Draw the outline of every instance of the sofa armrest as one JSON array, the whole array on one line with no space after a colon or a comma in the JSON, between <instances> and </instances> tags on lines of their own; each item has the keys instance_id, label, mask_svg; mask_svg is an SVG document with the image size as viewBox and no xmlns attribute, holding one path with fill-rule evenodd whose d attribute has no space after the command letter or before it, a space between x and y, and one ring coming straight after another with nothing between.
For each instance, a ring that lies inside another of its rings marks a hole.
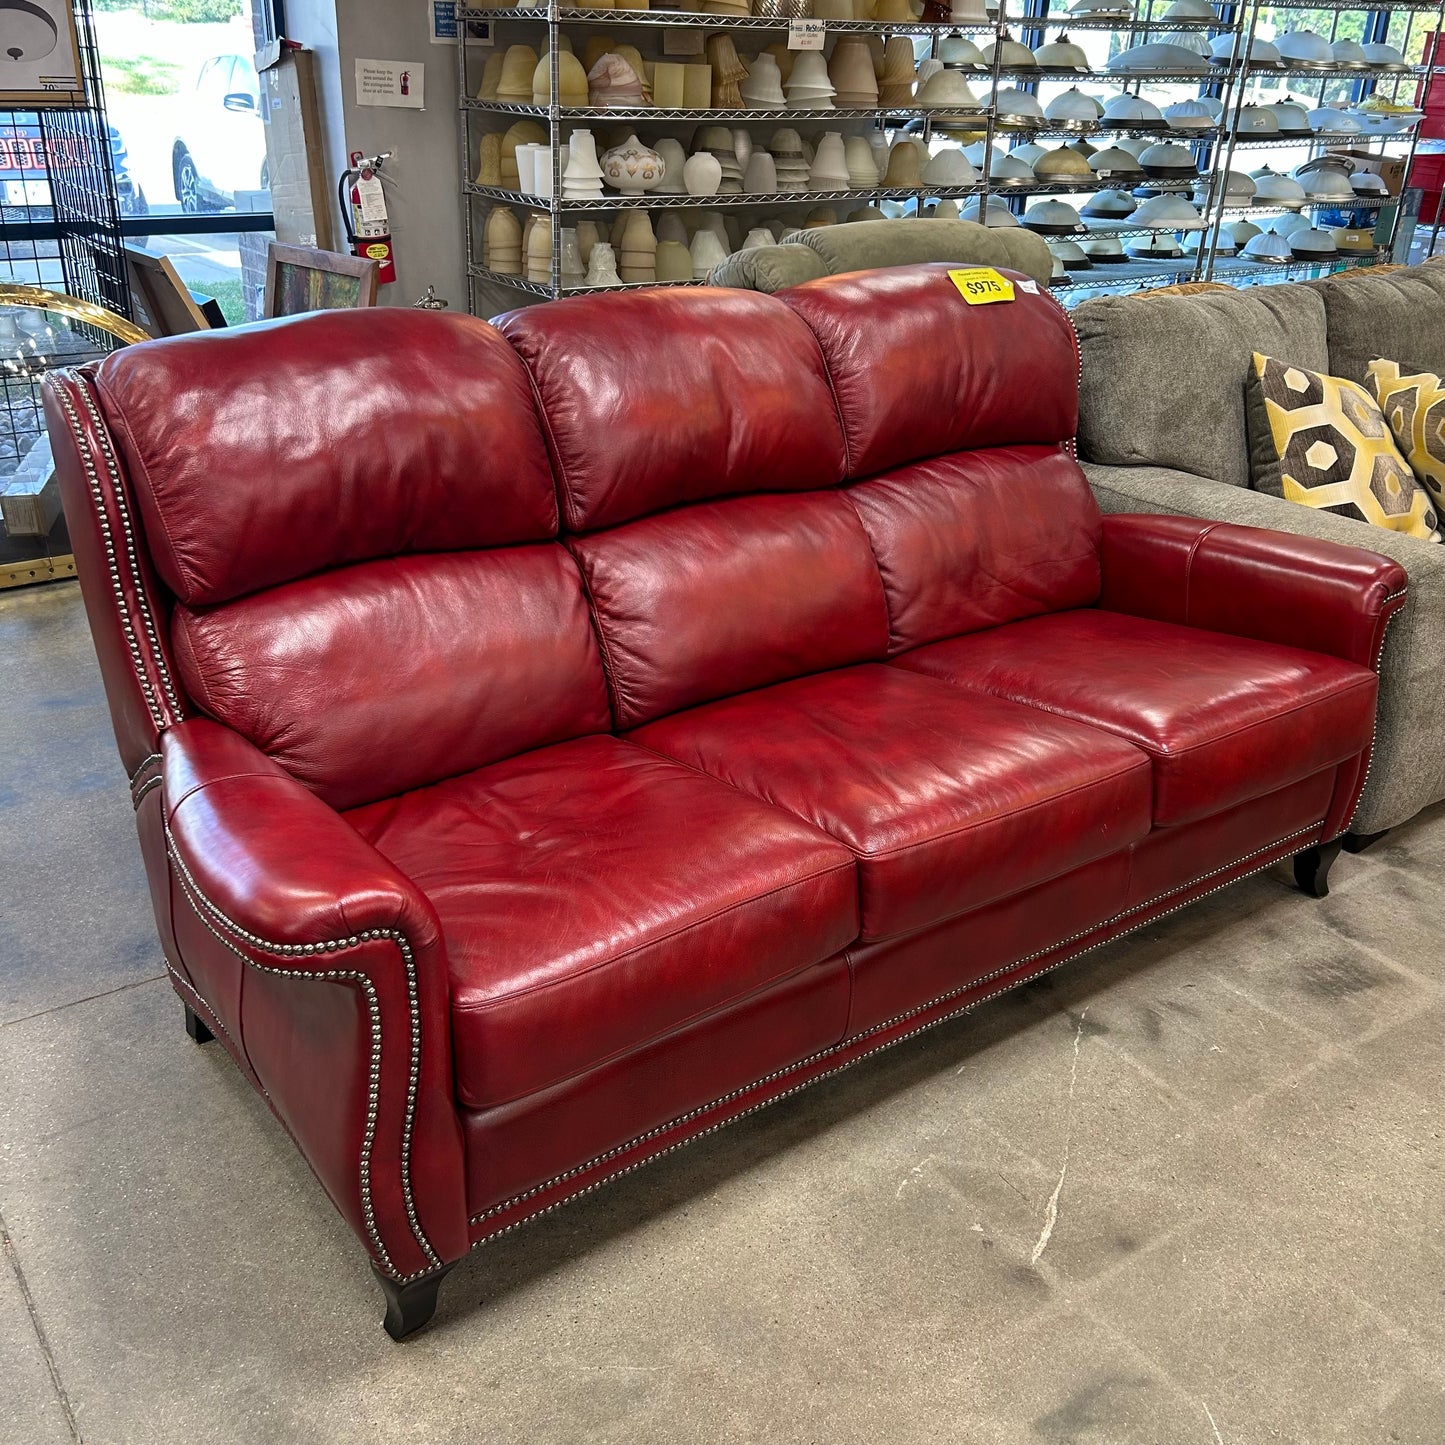
<instances>
[{"instance_id":1,"label":"sofa armrest","mask_svg":"<svg viewBox=\"0 0 1445 1445\"><path fill-rule=\"evenodd\" d=\"M187 994L194 994L263 1091L331 1197L386 1274L398 1280L424 1274L468 1250L461 1126L454 1099L447 965L440 924L428 900L337 813L234 731L200 718L171 727L162 736L162 790L177 946Z\"/></svg>"},{"instance_id":2,"label":"sofa armrest","mask_svg":"<svg viewBox=\"0 0 1445 1445\"><path fill-rule=\"evenodd\" d=\"M1398 563L1365 549L1224 522L1144 514L1111 514L1103 522L1101 606L1123 612L1316 651L1372 668L1377 664L1386 626L1407 596L1407 574Z\"/></svg>"},{"instance_id":3,"label":"sofa armrest","mask_svg":"<svg viewBox=\"0 0 1445 1445\"><path fill-rule=\"evenodd\" d=\"M1083 468L1103 512L1161 513L1271 528L1302 536L1357 545L1365 538L1368 549L1392 558L1407 571L1409 591L1402 610L1395 615L1379 665L1380 679L1379 719L1370 775L1351 826L1364 834L1397 827L1423 808L1445 798L1445 751L1437 742L1445 694L1445 547L1274 497L1167 468L1152 466L1113 466L1085 463Z\"/></svg>"}]
</instances>

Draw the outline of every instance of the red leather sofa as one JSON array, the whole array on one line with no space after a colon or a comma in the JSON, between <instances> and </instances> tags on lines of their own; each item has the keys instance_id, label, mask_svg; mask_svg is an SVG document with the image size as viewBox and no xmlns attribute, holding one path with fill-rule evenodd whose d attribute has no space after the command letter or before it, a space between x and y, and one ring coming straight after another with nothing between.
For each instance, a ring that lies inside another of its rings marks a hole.
<instances>
[{"instance_id":1,"label":"red leather sofa","mask_svg":"<svg viewBox=\"0 0 1445 1445\"><path fill-rule=\"evenodd\" d=\"M1100 516L1073 455L1078 357L1069 319L1045 294L970 308L941 266L828 277L777 296L701 288L587 296L485 322L399 310L331 314L143 345L49 382L47 410L86 602L132 795L160 936L194 1038L218 1037L282 1122L375 1263L397 1338L430 1318L442 1274L474 1245L1225 884L1293 855L1316 891L1368 767L1380 646L1406 584L1397 564L1364 550L1170 516Z\"/></svg>"}]
</instances>

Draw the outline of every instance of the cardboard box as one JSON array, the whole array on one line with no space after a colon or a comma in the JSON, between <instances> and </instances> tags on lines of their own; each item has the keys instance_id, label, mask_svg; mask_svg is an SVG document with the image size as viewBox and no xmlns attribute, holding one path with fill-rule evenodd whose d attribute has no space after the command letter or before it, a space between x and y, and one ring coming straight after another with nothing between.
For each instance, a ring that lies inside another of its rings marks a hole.
<instances>
[{"instance_id":1,"label":"cardboard box","mask_svg":"<svg viewBox=\"0 0 1445 1445\"><path fill-rule=\"evenodd\" d=\"M0 485L0 517L6 536L47 538L61 512L61 501L48 434L41 433L10 478Z\"/></svg>"},{"instance_id":2,"label":"cardboard box","mask_svg":"<svg viewBox=\"0 0 1445 1445\"><path fill-rule=\"evenodd\" d=\"M1348 157L1356 170L1365 171L1381 175L1391 196L1400 196L1405 173L1405 159L1339 146L1326 146L1328 152Z\"/></svg>"},{"instance_id":3,"label":"cardboard box","mask_svg":"<svg viewBox=\"0 0 1445 1445\"><path fill-rule=\"evenodd\" d=\"M278 241L330 250L336 249L331 179L327 177L313 53L286 41L274 41L256 55L267 142L268 173Z\"/></svg>"}]
</instances>

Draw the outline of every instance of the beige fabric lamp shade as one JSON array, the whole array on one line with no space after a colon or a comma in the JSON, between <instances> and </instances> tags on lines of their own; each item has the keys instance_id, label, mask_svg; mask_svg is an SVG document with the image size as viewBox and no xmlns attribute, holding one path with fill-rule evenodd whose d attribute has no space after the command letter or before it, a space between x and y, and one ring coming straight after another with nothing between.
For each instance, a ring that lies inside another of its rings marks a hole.
<instances>
[{"instance_id":1,"label":"beige fabric lamp shade","mask_svg":"<svg viewBox=\"0 0 1445 1445\"><path fill-rule=\"evenodd\" d=\"M593 35L588 38L583 46L582 61L585 71L589 73L603 56L616 50L616 42L613 37L606 35Z\"/></svg>"},{"instance_id":2,"label":"beige fabric lamp shade","mask_svg":"<svg viewBox=\"0 0 1445 1445\"><path fill-rule=\"evenodd\" d=\"M477 98L484 100L496 100L505 60L506 52L495 49L487 58L477 92Z\"/></svg>"},{"instance_id":3,"label":"beige fabric lamp shade","mask_svg":"<svg viewBox=\"0 0 1445 1445\"><path fill-rule=\"evenodd\" d=\"M558 49L558 78L559 104L565 106L587 106L589 93L587 75L578 59L573 54ZM532 83L532 104L542 106L551 103L551 54L542 55L534 71Z\"/></svg>"},{"instance_id":4,"label":"beige fabric lamp shade","mask_svg":"<svg viewBox=\"0 0 1445 1445\"><path fill-rule=\"evenodd\" d=\"M498 187L502 184L501 166L502 134L498 132L491 132L481 137L479 145L479 160L475 183L479 185Z\"/></svg>"},{"instance_id":5,"label":"beige fabric lamp shade","mask_svg":"<svg viewBox=\"0 0 1445 1445\"><path fill-rule=\"evenodd\" d=\"M655 276L658 283L686 282L693 280L693 264L689 247L675 240L658 242L655 260Z\"/></svg>"},{"instance_id":6,"label":"beige fabric lamp shade","mask_svg":"<svg viewBox=\"0 0 1445 1445\"><path fill-rule=\"evenodd\" d=\"M503 102L523 104L532 103L533 77L538 65L538 55L529 45L517 44L509 47L505 54L496 92L496 99Z\"/></svg>"},{"instance_id":7,"label":"beige fabric lamp shade","mask_svg":"<svg viewBox=\"0 0 1445 1445\"><path fill-rule=\"evenodd\" d=\"M835 102L840 105L855 108L873 108L878 102L878 83L874 68L873 55L863 38L845 37L839 40L828 63L828 74L836 91Z\"/></svg>"},{"instance_id":8,"label":"beige fabric lamp shade","mask_svg":"<svg viewBox=\"0 0 1445 1445\"><path fill-rule=\"evenodd\" d=\"M922 184L922 170L924 155L922 147L912 140L900 139L894 143L890 150L887 169L882 182L885 188L898 188L917 187Z\"/></svg>"},{"instance_id":9,"label":"beige fabric lamp shade","mask_svg":"<svg viewBox=\"0 0 1445 1445\"><path fill-rule=\"evenodd\" d=\"M484 265L504 274L515 275L522 271L522 227L515 213L509 206L497 205L488 213L484 228Z\"/></svg>"},{"instance_id":10,"label":"beige fabric lamp shade","mask_svg":"<svg viewBox=\"0 0 1445 1445\"><path fill-rule=\"evenodd\" d=\"M527 233L526 250L527 278L534 282L545 283L551 280L552 235L549 217L538 217Z\"/></svg>"},{"instance_id":11,"label":"beige fabric lamp shade","mask_svg":"<svg viewBox=\"0 0 1445 1445\"><path fill-rule=\"evenodd\" d=\"M638 79L643 89L645 100L650 102L651 98L648 85L646 65L638 49L631 44L619 43L614 48L613 53L620 55L628 64Z\"/></svg>"}]
</instances>

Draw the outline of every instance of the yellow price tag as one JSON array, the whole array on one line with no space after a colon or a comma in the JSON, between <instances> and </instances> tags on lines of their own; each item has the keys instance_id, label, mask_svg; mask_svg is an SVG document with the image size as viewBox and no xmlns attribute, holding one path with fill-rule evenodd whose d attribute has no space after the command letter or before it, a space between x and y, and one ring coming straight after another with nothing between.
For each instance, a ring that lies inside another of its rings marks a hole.
<instances>
[{"instance_id":1,"label":"yellow price tag","mask_svg":"<svg viewBox=\"0 0 1445 1445\"><path fill-rule=\"evenodd\" d=\"M948 274L965 301L971 305L989 304L999 302L1012 302L1015 298L1014 283L992 268L977 267L950 270Z\"/></svg>"}]
</instances>

